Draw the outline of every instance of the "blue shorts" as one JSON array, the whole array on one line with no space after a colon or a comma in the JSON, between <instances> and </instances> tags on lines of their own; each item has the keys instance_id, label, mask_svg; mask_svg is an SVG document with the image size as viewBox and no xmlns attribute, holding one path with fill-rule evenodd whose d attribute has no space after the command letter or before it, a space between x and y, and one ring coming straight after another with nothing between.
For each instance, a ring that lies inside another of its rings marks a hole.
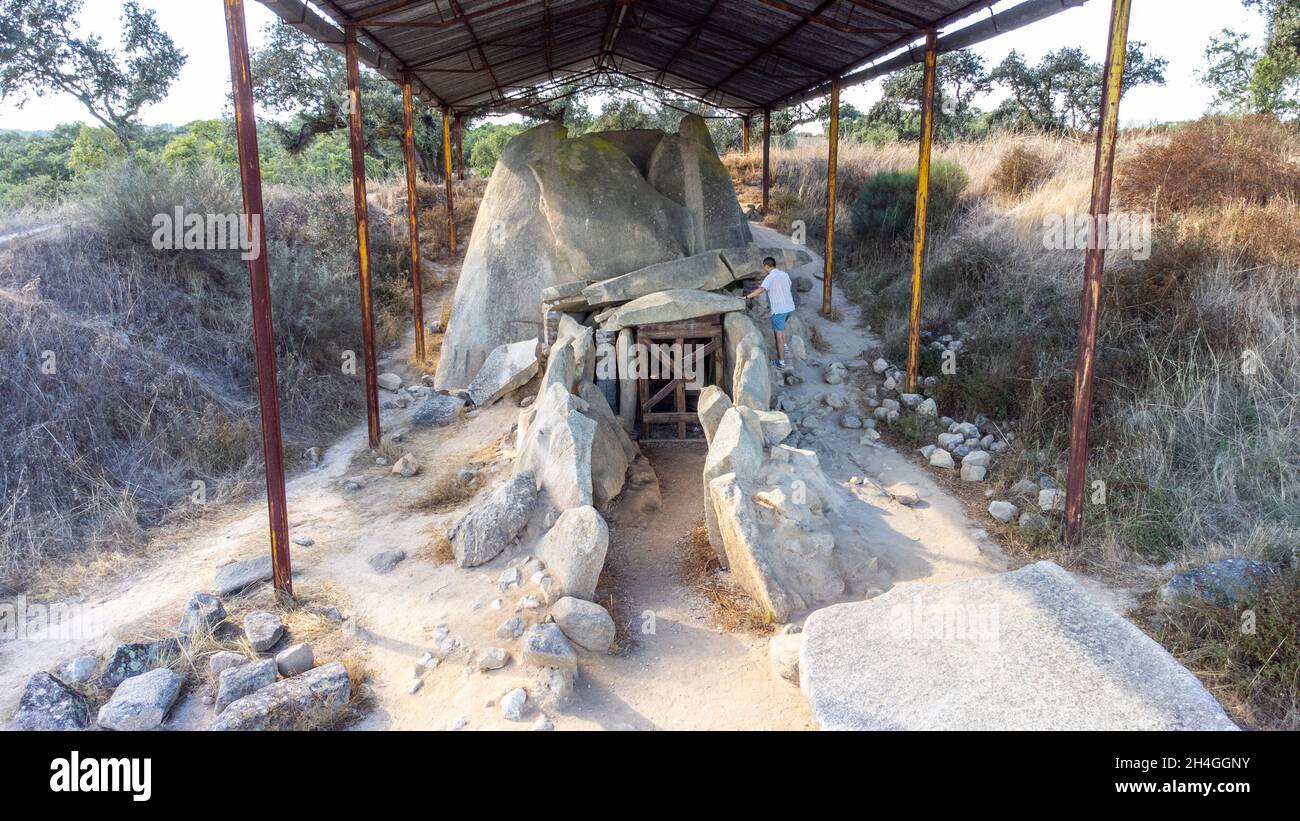
<instances>
[{"instance_id":1,"label":"blue shorts","mask_svg":"<svg viewBox=\"0 0 1300 821\"><path fill-rule=\"evenodd\" d=\"M783 331L787 321L793 312L785 312L787 313L773 314L771 319L772 323L772 327L774 331Z\"/></svg>"}]
</instances>

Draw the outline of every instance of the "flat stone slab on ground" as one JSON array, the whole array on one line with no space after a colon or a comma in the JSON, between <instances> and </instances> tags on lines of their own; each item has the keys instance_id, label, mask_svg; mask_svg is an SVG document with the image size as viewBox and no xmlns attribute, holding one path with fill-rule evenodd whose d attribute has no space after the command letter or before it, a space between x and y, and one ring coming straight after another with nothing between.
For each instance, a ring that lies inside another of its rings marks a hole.
<instances>
[{"instance_id":1,"label":"flat stone slab on ground","mask_svg":"<svg viewBox=\"0 0 1300 821\"><path fill-rule=\"evenodd\" d=\"M478 407L486 407L498 399L529 381L539 368L538 352L539 340L534 338L499 346L493 349L466 390L471 400Z\"/></svg>"},{"instance_id":2,"label":"flat stone slab on ground","mask_svg":"<svg viewBox=\"0 0 1300 821\"><path fill-rule=\"evenodd\" d=\"M1226 730L1237 729L1214 698L1188 670L1141 630L1095 599L1061 567L1042 560L1016 571L939 584L907 583L867 601L832 606L813 612L805 622L799 663L801 686L816 720L823 729L988 730Z\"/></svg>"},{"instance_id":3,"label":"flat stone slab on ground","mask_svg":"<svg viewBox=\"0 0 1300 821\"><path fill-rule=\"evenodd\" d=\"M256 583L271 579L273 575L272 560L270 554L251 559L229 563L217 569L214 580L214 590L218 596L225 596L239 592Z\"/></svg>"},{"instance_id":4,"label":"flat stone slab on ground","mask_svg":"<svg viewBox=\"0 0 1300 821\"><path fill-rule=\"evenodd\" d=\"M107 703L99 709L97 723L101 728L113 730L151 730L161 725L179 694L182 682L181 676L169 669L157 669L122 681Z\"/></svg>"},{"instance_id":5,"label":"flat stone slab on ground","mask_svg":"<svg viewBox=\"0 0 1300 821\"><path fill-rule=\"evenodd\" d=\"M337 719L346 707L352 693L347 670L341 662L332 662L297 676L279 681L233 702L221 714L212 726L212 730L298 730L317 729Z\"/></svg>"},{"instance_id":6,"label":"flat stone slab on ground","mask_svg":"<svg viewBox=\"0 0 1300 821\"><path fill-rule=\"evenodd\" d=\"M460 397L443 394L432 394L417 409L412 417L412 423L419 426L440 427L448 425L462 417L465 412L466 400Z\"/></svg>"}]
</instances>

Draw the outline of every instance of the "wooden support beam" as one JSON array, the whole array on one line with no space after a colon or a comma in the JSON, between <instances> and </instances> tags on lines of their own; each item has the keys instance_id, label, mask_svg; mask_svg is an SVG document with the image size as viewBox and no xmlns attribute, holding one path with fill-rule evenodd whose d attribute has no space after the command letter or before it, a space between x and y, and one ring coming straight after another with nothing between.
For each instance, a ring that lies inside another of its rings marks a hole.
<instances>
[{"instance_id":1,"label":"wooden support beam","mask_svg":"<svg viewBox=\"0 0 1300 821\"><path fill-rule=\"evenodd\" d=\"M1094 240L1086 250L1077 357L1074 372L1074 391L1072 408L1064 522L1064 542L1077 547L1081 538L1088 442L1095 363L1101 286L1103 276L1107 226L1118 130L1118 114L1125 63L1131 0L1113 0L1110 23L1099 127L1097 137L1090 211L1091 224L1095 229Z\"/></svg>"},{"instance_id":2,"label":"wooden support beam","mask_svg":"<svg viewBox=\"0 0 1300 821\"><path fill-rule=\"evenodd\" d=\"M922 115L918 167L918 178L915 202L911 305L909 314L908 359L906 377L906 388L909 393L916 393L919 362L919 350L924 260L926 247L926 223L931 162L937 58L937 34L932 29L927 35L924 63L922 97Z\"/></svg>"},{"instance_id":3,"label":"wooden support beam","mask_svg":"<svg viewBox=\"0 0 1300 821\"><path fill-rule=\"evenodd\" d=\"M771 108L765 108L763 114L762 200L762 206L761 211L765 217L769 212L770 198L770 149L771 127Z\"/></svg>"},{"instance_id":4,"label":"wooden support beam","mask_svg":"<svg viewBox=\"0 0 1300 821\"><path fill-rule=\"evenodd\" d=\"M451 109L445 108L442 113L442 141L444 165L443 169L446 186L447 212L447 237L449 250L454 253L457 247L457 242L454 211L454 190L451 136Z\"/></svg>"},{"instance_id":5,"label":"wooden support beam","mask_svg":"<svg viewBox=\"0 0 1300 821\"><path fill-rule=\"evenodd\" d=\"M825 239L822 315L829 315L832 310L832 283L834 234L836 211L836 188L839 121L839 108L840 86L836 80L831 86L829 136L827 175L827 209Z\"/></svg>"},{"instance_id":6,"label":"wooden support beam","mask_svg":"<svg viewBox=\"0 0 1300 821\"><path fill-rule=\"evenodd\" d=\"M426 356L425 324L422 297L422 273L419 242L416 155L414 142L412 89L409 79L404 79L402 86L403 112L403 148L405 164L407 195L407 213L410 248L409 256L411 273L413 318L415 326L415 354L417 361L423 362Z\"/></svg>"},{"instance_id":7,"label":"wooden support beam","mask_svg":"<svg viewBox=\"0 0 1300 821\"><path fill-rule=\"evenodd\" d=\"M750 116L748 115L741 118L742 130L742 153L747 155L750 151Z\"/></svg>"},{"instance_id":8,"label":"wooden support beam","mask_svg":"<svg viewBox=\"0 0 1300 821\"><path fill-rule=\"evenodd\" d=\"M463 130L463 116L457 115L454 120L455 132L455 144L456 156L457 178L460 181L464 181L465 177L464 171L463 150L462 134Z\"/></svg>"},{"instance_id":9,"label":"wooden support beam","mask_svg":"<svg viewBox=\"0 0 1300 821\"><path fill-rule=\"evenodd\" d=\"M358 55L355 27L350 26L345 29L345 52L348 90L349 138L351 156L360 297L365 387L368 427L368 443L371 448L378 448L381 436L377 390L377 372L374 339L374 328L370 276L370 255L368 239L368 211Z\"/></svg>"},{"instance_id":10,"label":"wooden support beam","mask_svg":"<svg viewBox=\"0 0 1300 821\"><path fill-rule=\"evenodd\" d=\"M284 596L292 596L291 562L277 380L277 370L265 235L259 155L243 0L225 0L224 4L230 63L244 215L250 237L257 237L258 246L248 262L257 382L268 507L274 590Z\"/></svg>"}]
</instances>

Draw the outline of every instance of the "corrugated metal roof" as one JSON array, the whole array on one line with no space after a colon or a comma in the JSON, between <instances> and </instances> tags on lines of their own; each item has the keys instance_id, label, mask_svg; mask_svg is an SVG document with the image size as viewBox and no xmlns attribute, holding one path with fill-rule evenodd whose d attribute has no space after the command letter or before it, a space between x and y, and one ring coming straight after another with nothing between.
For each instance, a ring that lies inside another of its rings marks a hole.
<instances>
[{"instance_id":1,"label":"corrugated metal roof","mask_svg":"<svg viewBox=\"0 0 1300 821\"><path fill-rule=\"evenodd\" d=\"M992 0L540 0L312 0L338 26L356 26L360 41L371 46L370 62L392 79L409 72L420 95L431 103L465 111L512 107L526 101L538 86L616 72L676 91L725 109L747 113L780 104L912 42L932 28L939 28L995 4ZM260 0L283 18L326 43L341 42L341 35L306 19L316 15L299 0Z\"/></svg>"}]
</instances>

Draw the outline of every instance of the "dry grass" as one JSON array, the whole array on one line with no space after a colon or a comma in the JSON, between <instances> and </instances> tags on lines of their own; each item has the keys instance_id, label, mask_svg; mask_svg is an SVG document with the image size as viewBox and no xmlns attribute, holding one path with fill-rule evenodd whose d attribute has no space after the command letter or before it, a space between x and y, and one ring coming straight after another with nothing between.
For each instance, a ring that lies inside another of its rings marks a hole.
<instances>
[{"instance_id":1,"label":"dry grass","mask_svg":"<svg viewBox=\"0 0 1300 821\"><path fill-rule=\"evenodd\" d=\"M484 478L479 465L467 462L456 467L453 460L453 465L441 465L439 470L420 497L409 505L408 509L414 511L426 511L440 513L455 509L474 497L484 484Z\"/></svg>"},{"instance_id":2,"label":"dry grass","mask_svg":"<svg viewBox=\"0 0 1300 821\"><path fill-rule=\"evenodd\" d=\"M731 633L741 632L762 635L771 635L775 625L753 599L735 586L728 578L719 572L720 566L716 553L709 541L707 530L702 521L684 538L680 551L682 558L679 568L679 577L683 585L698 592L709 603L714 624L721 631Z\"/></svg>"}]
</instances>

